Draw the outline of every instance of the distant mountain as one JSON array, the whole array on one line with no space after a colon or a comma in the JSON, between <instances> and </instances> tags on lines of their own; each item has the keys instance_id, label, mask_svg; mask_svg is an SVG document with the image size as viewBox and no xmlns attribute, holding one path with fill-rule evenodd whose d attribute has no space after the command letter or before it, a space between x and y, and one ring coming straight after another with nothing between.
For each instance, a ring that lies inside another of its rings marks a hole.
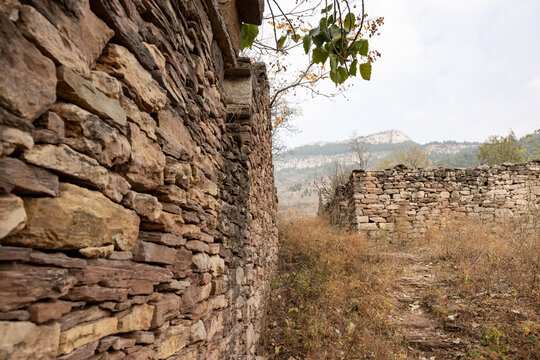
<instances>
[{"instance_id":1,"label":"distant mountain","mask_svg":"<svg viewBox=\"0 0 540 360\"><path fill-rule=\"evenodd\" d=\"M350 148L350 140L332 142L317 142L297 147L282 155L274 160L276 184L281 207L284 208L301 209L309 213L315 213L317 205L317 194L314 184L315 179L326 176L330 168L336 163L353 168L356 163L356 156ZM473 166L476 159L476 153L479 143L467 142L446 141L444 142L433 142L419 146L424 147L431 161L435 166L458 167L466 167ZM397 130L389 130L365 136L360 138L369 143L369 154L372 158L367 167L374 165L377 161L386 156L397 146L404 146L416 144L412 139L402 132Z\"/></svg>"}]
</instances>

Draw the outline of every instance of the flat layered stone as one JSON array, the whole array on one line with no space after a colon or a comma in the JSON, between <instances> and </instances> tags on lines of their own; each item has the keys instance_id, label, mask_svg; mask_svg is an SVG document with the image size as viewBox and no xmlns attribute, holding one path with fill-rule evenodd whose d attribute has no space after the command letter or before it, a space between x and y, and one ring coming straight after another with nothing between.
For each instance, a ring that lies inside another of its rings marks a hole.
<instances>
[{"instance_id":1,"label":"flat layered stone","mask_svg":"<svg viewBox=\"0 0 540 360\"><path fill-rule=\"evenodd\" d=\"M125 11L119 0L95 0L91 2L92 10L114 30L115 34L114 38L115 42L126 46L131 52L135 54L139 62L148 70L152 70L156 68L155 62L152 56L148 50L144 45L141 36L138 31L138 26Z\"/></svg>"},{"instance_id":2,"label":"flat layered stone","mask_svg":"<svg viewBox=\"0 0 540 360\"><path fill-rule=\"evenodd\" d=\"M137 331L146 330L150 329L151 324L153 319L155 306L150 305L146 304L136 305L129 310L127 314L118 317L118 332L120 333Z\"/></svg>"},{"instance_id":3,"label":"flat layered stone","mask_svg":"<svg viewBox=\"0 0 540 360\"><path fill-rule=\"evenodd\" d=\"M60 318L63 314L68 313L71 309L71 305L69 302L54 300L55 301L43 302L35 303L28 307L27 309L30 315L30 320L35 323L42 323L51 320Z\"/></svg>"},{"instance_id":4,"label":"flat layered stone","mask_svg":"<svg viewBox=\"0 0 540 360\"><path fill-rule=\"evenodd\" d=\"M49 171L39 167L28 165L17 158L6 157L0 159L0 188L7 192L12 192L18 194L58 196L58 177Z\"/></svg>"},{"instance_id":5,"label":"flat layered stone","mask_svg":"<svg viewBox=\"0 0 540 360\"><path fill-rule=\"evenodd\" d=\"M34 266L23 264L18 264L12 265L8 263L0 265L0 311L12 311L28 305L39 300L47 298L54 299L66 295L76 282L76 278L70 275L67 269L62 269L50 267Z\"/></svg>"},{"instance_id":6,"label":"flat layered stone","mask_svg":"<svg viewBox=\"0 0 540 360\"><path fill-rule=\"evenodd\" d=\"M78 325L68 330L61 332L57 354L60 355L67 354L80 347L98 340L106 336L116 333L118 321L113 317L107 317L91 322Z\"/></svg>"},{"instance_id":7,"label":"flat layered stone","mask_svg":"<svg viewBox=\"0 0 540 360\"><path fill-rule=\"evenodd\" d=\"M183 235L185 230L184 221L182 215L174 214L162 211L162 212L159 218L151 222L147 221L143 221L142 228L145 230L160 231L174 234L175 235Z\"/></svg>"},{"instance_id":8,"label":"flat layered stone","mask_svg":"<svg viewBox=\"0 0 540 360\"><path fill-rule=\"evenodd\" d=\"M134 212L112 202L100 193L92 191L71 184L64 183L60 184L60 193L58 198L25 198L25 206L28 216L27 227L21 232L4 240L7 243L15 245L28 246L35 248L72 250L114 244L114 236L119 234L128 239L133 246L138 235L139 219Z\"/></svg>"},{"instance_id":9,"label":"flat layered stone","mask_svg":"<svg viewBox=\"0 0 540 360\"><path fill-rule=\"evenodd\" d=\"M25 3L34 7L58 30L63 41L69 41L77 49L69 48L69 51L73 52L72 56L76 56L86 63L89 68L93 68L96 60L101 54L103 49L114 34L114 32L106 26L104 22L93 13L90 9L89 0L82 0L66 3L60 3L55 0L25 0Z\"/></svg>"},{"instance_id":10,"label":"flat layered stone","mask_svg":"<svg viewBox=\"0 0 540 360\"><path fill-rule=\"evenodd\" d=\"M163 184L163 172L165 165L165 158L158 144L154 142L145 135L136 124L130 124L130 139L132 151L131 156L131 160L127 167L125 176L132 186L134 190L140 191L151 190Z\"/></svg>"},{"instance_id":11,"label":"flat layered stone","mask_svg":"<svg viewBox=\"0 0 540 360\"><path fill-rule=\"evenodd\" d=\"M93 113L102 118L111 119L113 123L120 127L124 127L127 122L125 112L117 101L108 97L100 91L89 81L80 76L70 69L63 66L57 68L58 85L57 92L59 97L69 101Z\"/></svg>"},{"instance_id":12,"label":"flat layered stone","mask_svg":"<svg viewBox=\"0 0 540 360\"><path fill-rule=\"evenodd\" d=\"M84 257L93 259L98 258L108 258L114 251L114 245L106 245L108 246L96 247L87 247L79 250L79 251Z\"/></svg>"},{"instance_id":13,"label":"flat layered stone","mask_svg":"<svg viewBox=\"0 0 540 360\"><path fill-rule=\"evenodd\" d=\"M58 324L46 325L38 326L30 322L14 322L0 321L0 359L25 359L48 360L55 359L59 343L60 327Z\"/></svg>"},{"instance_id":14,"label":"flat layered stone","mask_svg":"<svg viewBox=\"0 0 540 360\"><path fill-rule=\"evenodd\" d=\"M139 240L144 241L151 242L174 247L183 245L187 242L180 236L168 233L148 232L141 231L139 234Z\"/></svg>"},{"instance_id":15,"label":"flat layered stone","mask_svg":"<svg viewBox=\"0 0 540 360\"><path fill-rule=\"evenodd\" d=\"M101 164L107 167L122 164L128 161L130 157L131 147L127 138L116 129L103 121L97 116L73 104L61 103L56 103L50 108L65 121L65 137L63 141L72 148L94 158Z\"/></svg>"},{"instance_id":16,"label":"flat layered stone","mask_svg":"<svg viewBox=\"0 0 540 360\"><path fill-rule=\"evenodd\" d=\"M183 349L189 342L190 336L190 328L183 325L177 325L175 326L170 326L167 330L164 337L159 346L159 349L157 353L157 359L166 359Z\"/></svg>"},{"instance_id":17,"label":"flat layered stone","mask_svg":"<svg viewBox=\"0 0 540 360\"><path fill-rule=\"evenodd\" d=\"M107 185L103 191L104 195L105 195L112 200L118 203L121 202L125 194L127 194L131 188L131 184L121 176L112 172L108 172L108 181Z\"/></svg>"},{"instance_id":18,"label":"flat layered stone","mask_svg":"<svg viewBox=\"0 0 540 360\"><path fill-rule=\"evenodd\" d=\"M137 261L141 261L154 263L165 264L174 264L176 257L176 249L161 245L150 242L146 242L138 240L132 250L133 256L133 260Z\"/></svg>"},{"instance_id":19,"label":"flat layered stone","mask_svg":"<svg viewBox=\"0 0 540 360\"><path fill-rule=\"evenodd\" d=\"M191 135L183 120L176 111L170 108L162 109L158 114L158 137L163 147L165 153L175 158L188 159L192 157L195 153L195 145Z\"/></svg>"},{"instance_id":20,"label":"flat layered stone","mask_svg":"<svg viewBox=\"0 0 540 360\"><path fill-rule=\"evenodd\" d=\"M0 240L8 236L15 234L24 228L27 218L27 216L22 199L12 194L2 194L0 197Z\"/></svg>"},{"instance_id":21,"label":"flat layered stone","mask_svg":"<svg viewBox=\"0 0 540 360\"><path fill-rule=\"evenodd\" d=\"M22 156L24 160L32 164L56 171L67 177L75 179L77 182L100 189L104 189L107 185L109 181L107 170L103 167L95 160L70 148L66 145L55 146L53 145L37 145L30 150L25 151Z\"/></svg>"},{"instance_id":22,"label":"flat layered stone","mask_svg":"<svg viewBox=\"0 0 540 360\"><path fill-rule=\"evenodd\" d=\"M17 28L7 17L4 13L0 12L0 41L3 45L2 54L0 58L0 68L4 69L0 76L0 105L15 115L31 121L40 116L56 100L56 87L57 83L54 62L42 55L33 44L26 40Z\"/></svg>"},{"instance_id":23,"label":"flat layered stone","mask_svg":"<svg viewBox=\"0 0 540 360\"><path fill-rule=\"evenodd\" d=\"M61 326L61 330L64 331L68 330L82 323L96 320L107 317L110 313L101 309L97 306L92 306L79 310L75 310L68 313L63 316L57 321Z\"/></svg>"},{"instance_id":24,"label":"flat layered stone","mask_svg":"<svg viewBox=\"0 0 540 360\"><path fill-rule=\"evenodd\" d=\"M129 50L122 46L110 43L106 48L101 56L96 68L101 71L106 72L114 76L121 76L121 81L125 83L136 96L134 100L141 109L150 113L156 112L165 106L167 100L167 96L165 92L152 77L152 75L141 66L135 57Z\"/></svg>"},{"instance_id":25,"label":"flat layered stone","mask_svg":"<svg viewBox=\"0 0 540 360\"><path fill-rule=\"evenodd\" d=\"M131 289L141 282L158 285L159 283L170 282L172 275L171 271L165 268L144 264L138 264L100 259L88 260L88 264L85 268L75 270L71 273L77 278L78 285L91 285L98 284L109 287L118 287Z\"/></svg>"},{"instance_id":26,"label":"flat layered stone","mask_svg":"<svg viewBox=\"0 0 540 360\"><path fill-rule=\"evenodd\" d=\"M154 302L155 308L151 326L154 327L158 327L164 324L166 321L178 316L181 303L181 299L179 296L172 294L164 294L158 301Z\"/></svg>"},{"instance_id":27,"label":"flat layered stone","mask_svg":"<svg viewBox=\"0 0 540 360\"><path fill-rule=\"evenodd\" d=\"M6 155L10 155L16 151L21 151L30 149L34 146L34 142L31 134L16 128L8 126L0 125L0 156Z\"/></svg>"},{"instance_id":28,"label":"flat layered stone","mask_svg":"<svg viewBox=\"0 0 540 360\"><path fill-rule=\"evenodd\" d=\"M161 214L162 206L156 197L148 194L133 192L135 191L130 191L123 197L122 203L128 207L136 211L139 215L147 218L150 220L156 220Z\"/></svg>"},{"instance_id":29,"label":"flat layered stone","mask_svg":"<svg viewBox=\"0 0 540 360\"><path fill-rule=\"evenodd\" d=\"M177 205L181 205L185 204L187 200L186 193L184 190L177 186L172 184L166 185L161 185L154 190L154 193L160 201L171 203Z\"/></svg>"},{"instance_id":30,"label":"flat layered stone","mask_svg":"<svg viewBox=\"0 0 540 360\"><path fill-rule=\"evenodd\" d=\"M90 343L83 346L73 351L68 354L57 357L56 360L84 360L89 358L94 354L99 342L97 341L94 342Z\"/></svg>"},{"instance_id":31,"label":"flat layered stone","mask_svg":"<svg viewBox=\"0 0 540 360\"><path fill-rule=\"evenodd\" d=\"M23 5L20 9L17 25L23 34L30 40L48 57L55 61L55 63L65 65L72 68L81 74L86 75L90 73L88 64L85 62L76 46L50 22L44 16L31 6Z\"/></svg>"}]
</instances>

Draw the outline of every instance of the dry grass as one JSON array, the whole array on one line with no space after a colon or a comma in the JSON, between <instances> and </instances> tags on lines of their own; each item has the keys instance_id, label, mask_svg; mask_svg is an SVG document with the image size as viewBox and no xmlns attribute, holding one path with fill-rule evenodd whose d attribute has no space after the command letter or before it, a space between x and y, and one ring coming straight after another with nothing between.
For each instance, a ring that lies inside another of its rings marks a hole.
<instances>
[{"instance_id":1,"label":"dry grass","mask_svg":"<svg viewBox=\"0 0 540 360\"><path fill-rule=\"evenodd\" d=\"M387 325L388 313L391 307L384 295L394 271L391 266L379 266L380 258L366 255L373 252L363 237L337 231L323 220L316 218L298 218L280 221L280 251L279 276L273 280L265 347L271 359L389 359L397 346Z\"/></svg>"},{"instance_id":2,"label":"dry grass","mask_svg":"<svg viewBox=\"0 0 540 360\"><path fill-rule=\"evenodd\" d=\"M437 230L430 231L426 236L423 245L437 264L437 276L447 281L445 286L424 299L425 304L430 308L434 316L440 317L442 322L448 322L448 316L453 316L462 336L470 343L466 358L499 359L540 359L540 215L536 213L526 218L508 220L504 223L460 222L454 221Z\"/></svg>"},{"instance_id":3,"label":"dry grass","mask_svg":"<svg viewBox=\"0 0 540 360\"><path fill-rule=\"evenodd\" d=\"M418 353L398 334L403 332L389 324L389 315L395 316L400 313L392 294L401 287L399 280L403 264L398 254L413 254L432 264L430 272L437 279L437 286L419 289L417 295L422 298L421 309L440 324L437 328L462 342L454 349L441 349L436 359L540 359L540 216L535 214L532 222L518 219L501 224L462 222L449 222L444 226L428 232L423 239L409 240L404 238L386 237L371 239L337 230L321 219L295 217L280 221L280 251L279 274L273 281L264 345L269 359L390 359L407 358Z\"/></svg>"}]
</instances>

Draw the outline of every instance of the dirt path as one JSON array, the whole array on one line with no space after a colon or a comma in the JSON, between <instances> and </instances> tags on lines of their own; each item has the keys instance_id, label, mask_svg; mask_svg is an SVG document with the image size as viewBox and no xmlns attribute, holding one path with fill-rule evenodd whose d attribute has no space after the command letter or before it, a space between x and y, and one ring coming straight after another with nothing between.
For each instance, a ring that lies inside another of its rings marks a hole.
<instances>
[{"instance_id":1,"label":"dirt path","mask_svg":"<svg viewBox=\"0 0 540 360\"><path fill-rule=\"evenodd\" d=\"M453 331L451 317L444 323L429 313L429 304L425 301L444 288L444 282L437 278L432 270L433 266L428 257L420 250L413 253L399 252L385 255L397 262L401 269L401 275L391 290L389 295L395 309L390 316L390 323L407 347L409 358L432 360L461 358L466 345L460 337Z\"/></svg>"}]
</instances>

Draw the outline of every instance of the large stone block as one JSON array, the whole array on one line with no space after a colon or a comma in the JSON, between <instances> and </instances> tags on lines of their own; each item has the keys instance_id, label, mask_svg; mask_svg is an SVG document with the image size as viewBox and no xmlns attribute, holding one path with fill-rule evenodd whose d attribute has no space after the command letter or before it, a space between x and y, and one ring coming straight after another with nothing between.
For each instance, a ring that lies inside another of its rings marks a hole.
<instances>
[{"instance_id":1,"label":"large stone block","mask_svg":"<svg viewBox=\"0 0 540 360\"><path fill-rule=\"evenodd\" d=\"M167 100L167 96L165 92L152 77L152 75L141 66L135 57L129 50L122 46L114 44L109 44L102 55L97 66L98 70L106 72L113 76L119 76L135 96L135 101L142 110L152 113L156 112L165 106Z\"/></svg>"},{"instance_id":2,"label":"large stone block","mask_svg":"<svg viewBox=\"0 0 540 360\"><path fill-rule=\"evenodd\" d=\"M22 199L12 194L2 194L0 197L0 240L5 237L16 233L24 228L27 218L26 212L24 208Z\"/></svg>"},{"instance_id":3,"label":"large stone block","mask_svg":"<svg viewBox=\"0 0 540 360\"><path fill-rule=\"evenodd\" d=\"M2 46L0 54L0 97L0 105L16 115L31 121L35 119L47 110L48 106L56 100L56 79L54 62L42 55L36 47L22 36L16 26L8 19L4 13L0 12L0 42Z\"/></svg>"},{"instance_id":4,"label":"large stone block","mask_svg":"<svg viewBox=\"0 0 540 360\"><path fill-rule=\"evenodd\" d=\"M107 124L98 117L85 110L73 104L61 103L55 103L51 109L63 119L65 120L65 143L74 149L96 159L101 164L107 167L122 164L128 161L130 157L131 148L129 142L126 137L113 127Z\"/></svg>"},{"instance_id":5,"label":"large stone block","mask_svg":"<svg viewBox=\"0 0 540 360\"><path fill-rule=\"evenodd\" d=\"M165 158L158 144L154 142L145 135L136 124L130 124L130 138L132 151L131 156L131 160L127 167L126 176L134 190L150 190L162 184L163 184L163 172L166 163Z\"/></svg>"},{"instance_id":6,"label":"large stone block","mask_svg":"<svg viewBox=\"0 0 540 360\"><path fill-rule=\"evenodd\" d=\"M7 192L11 192L19 194L41 195L58 196L58 188L59 184L57 176L46 170L36 166L28 165L16 158L5 157L0 159L0 188Z\"/></svg>"},{"instance_id":7,"label":"large stone block","mask_svg":"<svg viewBox=\"0 0 540 360\"><path fill-rule=\"evenodd\" d=\"M132 247L138 237L139 219L135 212L114 203L100 193L92 191L71 184L63 183L60 186L60 194L58 198L25 198L25 206L28 216L27 227L21 232L4 240L6 243L45 249L63 249L70 250L114 244L114 236L119 234L128 239Z\"/></svg>"},{"instance_id":8,"label":"large stone block","mask_svg":"<svg viewBox=\"0 0 540 360\"><path fill-rule=\"evenodd\" d=\"M39 11L58 31L63 41L68 41L77 48L70 47L66 50L73 52L71 55L80 59L86 63L89 68L93 68L96 60L109 40L115 33L106 26L104 22L93 13L90 9L89 0L67 1L60 2L56 0L25 0L24 3L31 5Z\"/></svg>"},{"instance_id":9,"label":"large stone block","mask_svg":"<svg viewBox=\"0 0 540 360\"><path fill-rule=\"evenodd\" d=\"M0 311L8 311L15 310L38 300L48 298L55 299L65 295L73 287L76 282L75 277L71 276L67 269L62 269L50 267L23 265L22 264L14 265L6 263L0 266Z\"/></svg>"},{"instance_id":10,"label":"large stone block","mask_svg":"<svg viewBox=\"0 0 540 360\"><path fill-rule=\"evenodd\" d=\"M19 20L17 24L22 33L30 40L47 56L59 64L65 65L74 69L80 73L85 75L89 74L89 67L82 57L76 46L50 22L44 16L31 6L21 5Z\"/></svg>"},{"instance_id":11,"label":"large stone block","mask_svg":"<svg viewBox=\"0 0 540 360\"><path fill-rule=\"evenodd\" d=\"M166 359L173 355L184 348L188 343L190 339L190 328L182 325L176 325L168 328L163 339L160 344L157 356L158 359Z\"/></svg>"},{"instance_id":12,"label":"large stone block","mask_svg":"<svg viewBox=\"0 0 540 360\"><path fill-rule=\"evenodd\" d=\"M195 154L195 144L183 120L178 113L171 108L162 109L158 114L158 136L165 152L170 155L176 158L189 159Z\"/></svg>"},{"instance_id":13,"label":"large stone block","mask_svg":"<svg viewBox=\"0 0 540 360\"><path fill-rule=\"evenodd\" d=\"M6 359L21 360L25 359L46 360L51 360L56 358L57 350L59 345L60 327L58 324L54 324L45 326L37 326L30 322L14 322L0 321L0 359Z\"/></svg>"},{"instance_id":14,"label":"large stone block","mask_svg":"<svg viewBox=\"0 0 540 360\"><path fill-rule=\"evenodd\" d=\"M30 149L34 146L34 142L32 137L30 133L21 130L16 128L0 125L0 156L9 155L16 151L20 151Z\"/></svg>"},{"instance_id":15,"label":"large stone block","mask_svg":"<svg viewBox=\"0 0 540 360\"><path fill-rule=\"evenodd\" d=\"M121 127L125 126L127 122L125 112L117 101L108 97L100 91L89 81L78 75L71 69L61 65L57 70L58 84L57 92L59 97L72 102L93 113L99 116L107 119L111 119L114 124Z\"/></svg>"},{"instance_id":16,"label":"large stone block","mask_svg":"<svg viewBox=\"0 0 540 360\"><path fill-rule=\"evenodd\" d=\"M24 152L22 157L29 163L53 170L74 179L80 183L104 190L109 182L109 178L106 169L99 165L97 161L87 156L76 151L65 145L56 146L54 145L36 145L35 147Z\"/></svg>"},{"instance_id":17,"label":"large stone block","mask_svg":"<svg viewBox=\"0 0 540 360\"><path fill-rule=\"evenodd\" d=\"M58 355L66 354L89 343L91 343L104 337L116 333L118 321L116 318L107 317L92 322L79 325L60 333L60 337L58 351Z\"/></svg>"},{"instance_id":18,"label":"large stone block","mask_svg":"<svg viewBox=\"0 0 540 360\"><path fill-rule=\"evenodd\" d=\"M154 314L155 307L151 305L145 304L140 305L136 305L128 311L125 315L118 317L118 333L146 330L150 328Z\"/></svg>"},{"instance_id":19,"label":"large stone block","mask_svg":"<svg viewBox=\"0 0 540 360\"><path fill-rule=\"evenodd\" d=\"M136 261L140 261L163 264L174 264L176 257L176 249L161 245L150 242L146 242L138 240L135 245L132 251L133 255L133 259Z\"/></svg>"}]
</instances>

